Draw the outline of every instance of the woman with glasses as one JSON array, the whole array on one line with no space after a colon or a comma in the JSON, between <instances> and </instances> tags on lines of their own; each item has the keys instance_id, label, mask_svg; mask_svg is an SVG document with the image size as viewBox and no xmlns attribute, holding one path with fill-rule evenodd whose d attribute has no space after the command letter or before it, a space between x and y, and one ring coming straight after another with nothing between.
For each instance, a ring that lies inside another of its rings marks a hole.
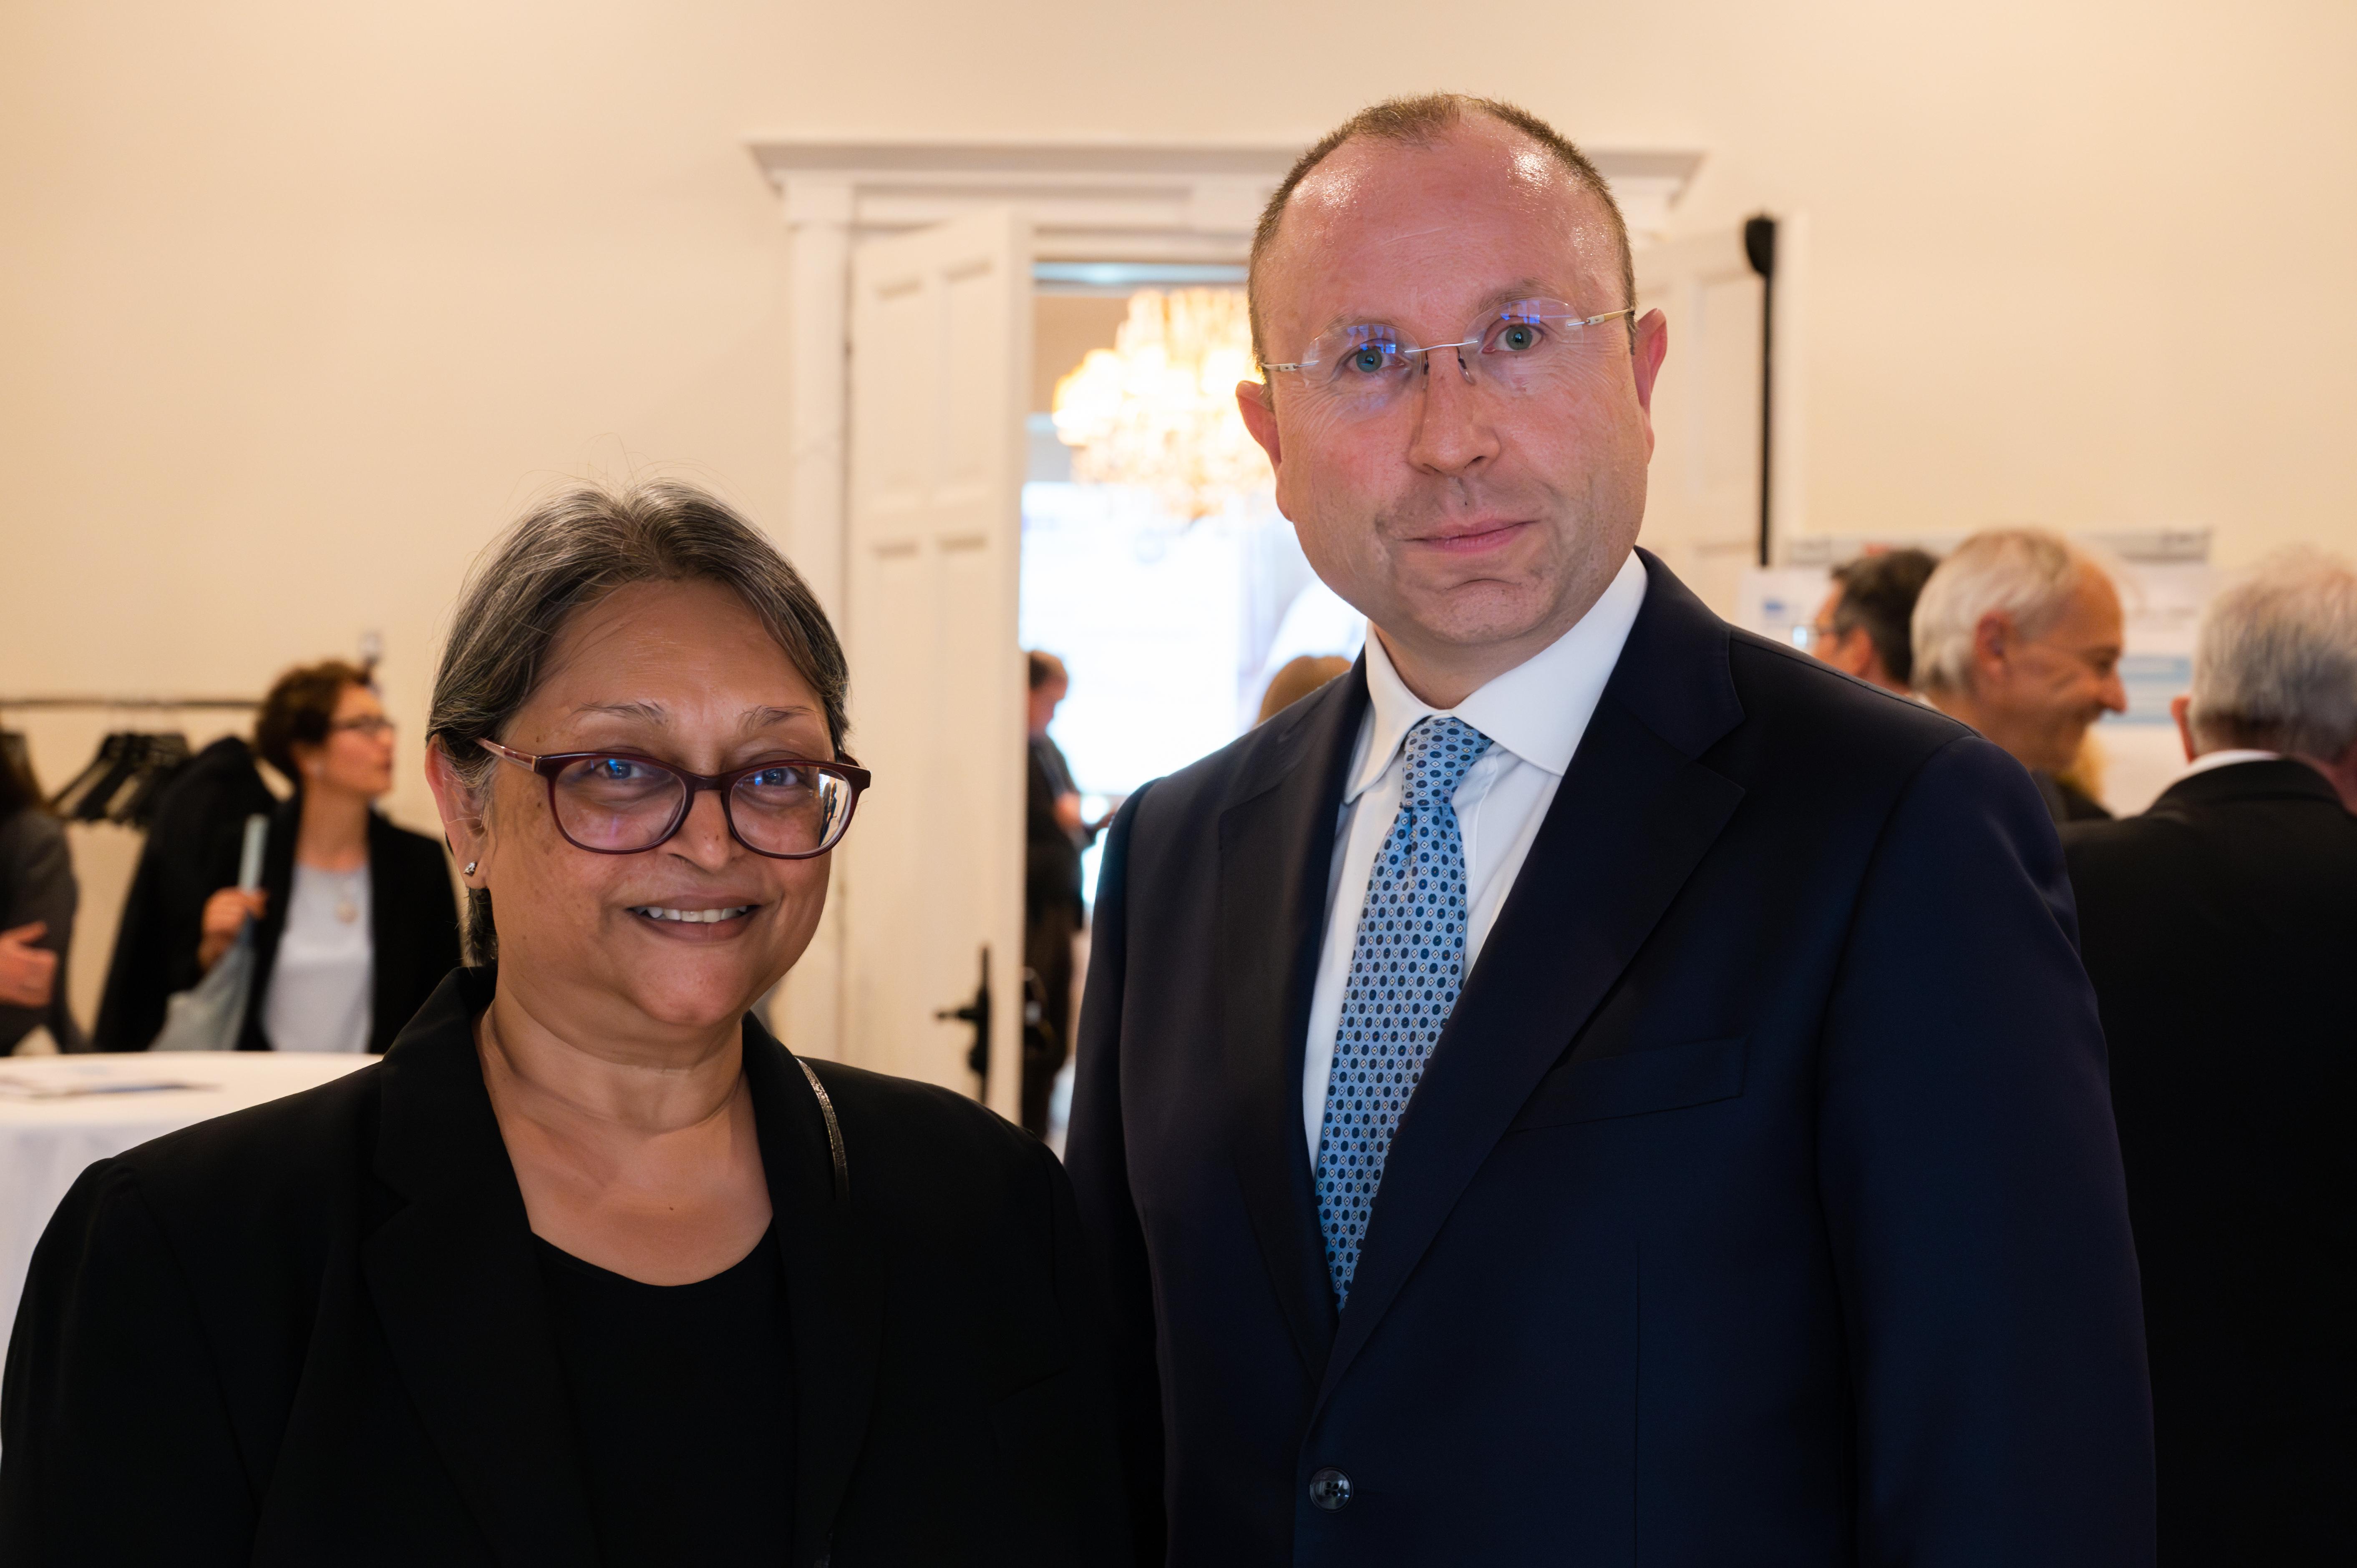
<instances>
[{"instance_id":1,"label":"woman with glasses","mask_svg":"<svg viewBox=\"0 0 2357 1568\"><path fill-rule=\"evenodd\" d=\"M462 596L433 699L428 770L467 888L468 954L375 1068L94 1165L60 1208L30 1272L0 1408L0 1560L138 1562L811 1564L1102 1563L1130 1554L1092 1285L1062 1168L1037 1141L951 1091L790 1055L750 1010L805 950L823 908L829 861L869 779L845 754L846 671L834 634L806 586L764 538L714 500L684 487L650 484L619 495L585 489L539 508L493 550Z\"/></svg>"},{"instance_id":2,"label":"woman with glasses","mask_svg":"<svg viewBox=\"0 0 2357 1568\"><path fill-rule=\"evenodd\" d=\"M199 971L209 971L228 952L249 920L253 924L254 970L239 1048L382 1053L459 959L457 915L443 844L394 825L372 808L392 787L395 732L366 671L331 660L286 671L269 692L256 722L255 749L296 786L293 797L273 813L264 846L261 886L249 893L235 886L243 834L229 828L212 847L217 890L204 906L197 955Z\"/></svg>"}]
</instances>

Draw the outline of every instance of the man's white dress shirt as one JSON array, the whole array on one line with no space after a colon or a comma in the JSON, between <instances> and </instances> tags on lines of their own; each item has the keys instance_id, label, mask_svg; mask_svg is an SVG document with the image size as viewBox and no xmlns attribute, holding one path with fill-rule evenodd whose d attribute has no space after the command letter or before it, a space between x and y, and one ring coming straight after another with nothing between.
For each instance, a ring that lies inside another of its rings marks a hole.
<instances>
[{"instance_id":1,"label":"man's white dress shirt","mask_svg":"<svg viewBox=\"0 0 2357 1568\"><path fill-rule=\"evenodd\" d=\"M1403 683L1378 636L1369 636L1364 650L1372 705L1358 736L1336 828L1324 934L1306 1038L1303 1113L1308 1149L1315 1164L1337 1033L1357 930L1374 860L1398 813L1405 783L1403 744L1415 725L1434 714L1452 714L1490 738L1493 746L1466 774L1453 797L1466 858L1468 915L1465 973L1468 977L1512 887L1624 646L1646 592L1646 569L1632 552L1594 606L1554 644L1477 690L1452 710L1435 710Z\"/></svg>"}]
</instances>

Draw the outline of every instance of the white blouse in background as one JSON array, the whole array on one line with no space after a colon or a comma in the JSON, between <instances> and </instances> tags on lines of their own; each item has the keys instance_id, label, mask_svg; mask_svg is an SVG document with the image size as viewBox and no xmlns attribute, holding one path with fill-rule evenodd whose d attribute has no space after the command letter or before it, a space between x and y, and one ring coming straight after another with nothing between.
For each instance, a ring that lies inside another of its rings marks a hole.
<instances>
[{"instance_id":1,"label":"white blouse in background","mask_svg":"<svg viewBox=\"0 0 2357 1568\"><path fill-rule=\"evenodd\" d=\"M331 872L296 863L285 925L264 1003L263 1029L277 1051L361 1052L368 1045L371 1019L372 959L369 872L366 865L350 873Z\"/></svg>"}]
</instances>

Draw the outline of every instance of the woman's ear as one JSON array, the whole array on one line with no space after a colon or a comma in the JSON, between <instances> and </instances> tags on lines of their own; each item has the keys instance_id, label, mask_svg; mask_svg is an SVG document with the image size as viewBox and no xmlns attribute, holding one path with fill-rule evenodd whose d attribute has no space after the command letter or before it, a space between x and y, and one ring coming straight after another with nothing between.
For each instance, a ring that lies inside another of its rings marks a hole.
<instances>
[{"instance_id":1,"label":"woman's ear","mask_svg":"<svg viewBox=\"0 0 2357 1568\"><path fill-rule=\"evenodd\" d=\"M457 863L467 867L470 886L478 886L471 878L489 848L482 804L467 784L436 736L428 742L425 751L425 775L445 829L446 841Z\"/></svg>"}]
</instances>

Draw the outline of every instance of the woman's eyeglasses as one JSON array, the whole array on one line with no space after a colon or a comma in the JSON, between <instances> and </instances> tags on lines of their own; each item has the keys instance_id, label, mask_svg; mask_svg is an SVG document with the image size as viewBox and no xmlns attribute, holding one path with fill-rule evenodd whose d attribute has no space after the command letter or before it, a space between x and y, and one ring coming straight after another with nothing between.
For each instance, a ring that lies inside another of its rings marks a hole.
<instances>
[{"instance_id":1,"label":"woman's eyeglasses","mask_svg":"<svg viewBox=\"0 0 2357 1568\"><path fill-rule=\"evenodd\" d=\"M696 792L718 791L730 833L745 848L771 858L805 859L824 854L841 841L871 776L867 770L836 762L797 759L766 761L716 776L698 775L640 754L591 751L533 756L484 738L476 743L503 760L545 779L553 816L561 834L576 847L597 854L624 854L651 851L672 838L685 821Z\"/></svg>"}]
</instances>

